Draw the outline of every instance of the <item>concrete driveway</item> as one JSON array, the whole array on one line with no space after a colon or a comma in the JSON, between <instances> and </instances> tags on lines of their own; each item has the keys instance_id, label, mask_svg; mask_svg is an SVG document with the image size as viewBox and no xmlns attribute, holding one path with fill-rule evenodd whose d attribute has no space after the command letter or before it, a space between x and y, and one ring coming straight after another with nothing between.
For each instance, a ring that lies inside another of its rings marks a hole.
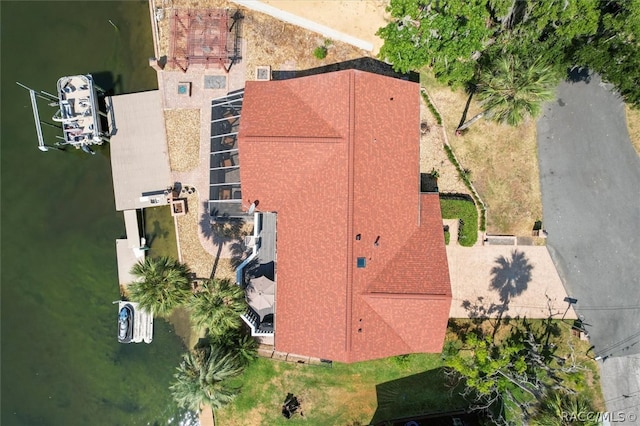
<instances>
[{"instance_id":1,"label":"concrete driveway","mask_svg":"<svg viewBox=\"0 0 640 426\"><path fill-rule=\"evenodd\" d=\"M631 146L625 123L624 106L620 98L605 88L598 76L593 76L589 82L562 83L557 91L558 100L547 107L544 116L538 121L538 141L544 224L548 232L548 245L569 296L578 299L576 310L584 319L597 355L604 357L640 353L640 159Z\"/></svg>"},{"instance_id":2,"label":"concrete driveway","mask_svg":"<svg viewBox=\"0 0 640 426\"><path fill-rule=\"evenodd\" d=\"M452 304L450 312L450 318L488 317L495 318L501 314L505 317L525 317L531 319L544 319L549 317L571 319L576 318L576 314L563 299L567 296L546 246L533 246L477 245L469 248L451 244L446 248L452 288Z\"/></svg>"}]
</instances>

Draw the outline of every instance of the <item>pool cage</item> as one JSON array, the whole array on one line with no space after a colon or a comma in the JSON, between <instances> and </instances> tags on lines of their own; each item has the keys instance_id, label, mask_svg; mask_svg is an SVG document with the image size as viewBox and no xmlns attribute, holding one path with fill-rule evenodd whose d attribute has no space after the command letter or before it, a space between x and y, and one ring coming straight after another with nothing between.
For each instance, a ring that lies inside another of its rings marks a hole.
<instances>
[{"instance_id":1,"label":"pool cage","mask_svg":"<svg viewBox=\"0 0 640 426\"><path fill-rule=\"evenodd\" d=\"M168 63L173 65L185 72L192 65L202 65L206 68L213 66L221 66L228 72L234 63L238 62L241 58L241 22L244 16L238 11L231 13L227 10L215 9L175 9L170 19L170 49Z\"/></svg>"},{"instance_id":2,"label":"pool cage","mask_svg":"<svg viewBox=\"0 0 640 426\"><path fill-rule=\"evenodd\" d=\"M237 138L239 129L244 90L240 90L229 94L223 97L212 100L211 105L210 172L209 205L209 212L212 219L231 218L248 218L247 213L242 211L242 198L240 176L240 169Z\"/></svg>"}]
</instances>

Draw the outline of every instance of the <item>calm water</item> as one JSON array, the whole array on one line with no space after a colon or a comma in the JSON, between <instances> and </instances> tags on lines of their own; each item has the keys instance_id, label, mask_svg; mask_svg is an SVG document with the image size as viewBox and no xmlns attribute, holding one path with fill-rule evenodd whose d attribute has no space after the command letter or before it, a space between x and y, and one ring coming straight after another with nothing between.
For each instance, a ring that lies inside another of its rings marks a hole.
<instances>
[{"instance_id":1,"label":"calm water","mask_svg":"<svg viewBox=\"0 0 640 426\"><path fill-rule=\"evenodd\" d=\"M55 83L60 76L81 73L95 73L100 84L121 93L157 88L155 74L146 63L153 52L147 2L19 2L1 1L0 5L1 21L1 251L2 318L1 425L103 425L165 424L178 414L167 389L183 348L180 340L166 323L156 320L153 344L123 345L116 341L116 308L111 302L119 298L114 240L124 234L123 216L114 210L113 193L107 147L93 157L78 151L38 151L28 92L14 84L17 80L33 88L55 92ZM47 119L55 112L43 102L40 109L42 119ZM54 143L55 130L44 126L45 140Z\"/></svg>"}]
</instances>

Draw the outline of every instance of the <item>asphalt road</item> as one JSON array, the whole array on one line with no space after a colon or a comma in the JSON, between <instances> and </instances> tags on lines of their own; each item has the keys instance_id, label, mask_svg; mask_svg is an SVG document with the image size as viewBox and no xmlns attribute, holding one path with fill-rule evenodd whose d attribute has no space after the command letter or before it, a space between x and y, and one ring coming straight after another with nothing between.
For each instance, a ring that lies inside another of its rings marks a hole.
<instances>
[{"instance_id":1,"label":"asphalt road","mask_svg":"<svg viewBox=\"0 0 640 426\"><path fill-rule=\"evenodd\" d=\"M640 365L637 361L640 350L640 159L631 146L625 122L624 104L596 75L589 80L561 84L557 93L557 102L548 105L538 123L538 143L544 226L548 232L548 247L569 296L576 299L575 310L583 319L594 349L592 353L601 359L602 384L608 409L632 409L640 416Z\"/></svg>"},{"instance_id":2,"label":"asphalt road","mask_svg":"<svg viewBox=\"0 0 640 426\"><path fill-rule=\"evenodd\" d=\"M575 309L582 315L597 355L604 357L640 353L640 159L631 146L625 122L624 105L619 97L604 88L595 75L590 82L564 83L558 89L556 102L548 106L538 124L538 144L543 207L544 226L548 232L548 245L569 296L578 299Z\"/></svg>"}]
</instances>

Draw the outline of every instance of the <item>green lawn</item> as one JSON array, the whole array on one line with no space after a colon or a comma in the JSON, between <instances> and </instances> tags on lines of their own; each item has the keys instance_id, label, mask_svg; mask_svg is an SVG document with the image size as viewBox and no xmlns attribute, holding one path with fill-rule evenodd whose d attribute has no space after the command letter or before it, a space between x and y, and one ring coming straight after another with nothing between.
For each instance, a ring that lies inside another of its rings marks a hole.
<instances>
[{"instance_id":1,"label":"green lawn","mask_svg":"<svg viewBox=\"0 0 640 426\"><path fill-rule=\"evenodd\" d=\"M451 198L444 196L440 196L441 213L443 219L460 219L460 226L457 239L459 244L466 247L471 247L477 242L478 232L478 213L475 205L471 200Z\"/></svg>"},{"instance_id":2,"label":"green lawn","mask_svg":"<svg viewBox=\"0 0 640 426\"><path fill-rule=\"evenodd\" d=\"M232 404L216 412L216 419L223 425L265 424L272 425L288 425L302 423L309 425L333 425L366 424L421 413L465 408L465 404L456 393L445 386L445 379L441 369L442 363L440 354L415 354L353 364L334 363L332 367L297 364L260 358L249 366L233 384L242 386L241 393ZM281 413L282 404L289 391L299 398L304 417L297 415L289 420L284 419Z\"/></svg>"},{"instance_id":3,"label":"green lawn","mask_svg":"<svg viewBox=\"0 0 640 426\"><path fill-rule=\"evenodd\" d=\"M147 255L153 257L167 256L178 260L178 253L174 221L171 215L170 206L162 206L158 207L148 208L144 209L144 233L147 240L147 244L150 248Z\"/></svg>"}]
</instances>

